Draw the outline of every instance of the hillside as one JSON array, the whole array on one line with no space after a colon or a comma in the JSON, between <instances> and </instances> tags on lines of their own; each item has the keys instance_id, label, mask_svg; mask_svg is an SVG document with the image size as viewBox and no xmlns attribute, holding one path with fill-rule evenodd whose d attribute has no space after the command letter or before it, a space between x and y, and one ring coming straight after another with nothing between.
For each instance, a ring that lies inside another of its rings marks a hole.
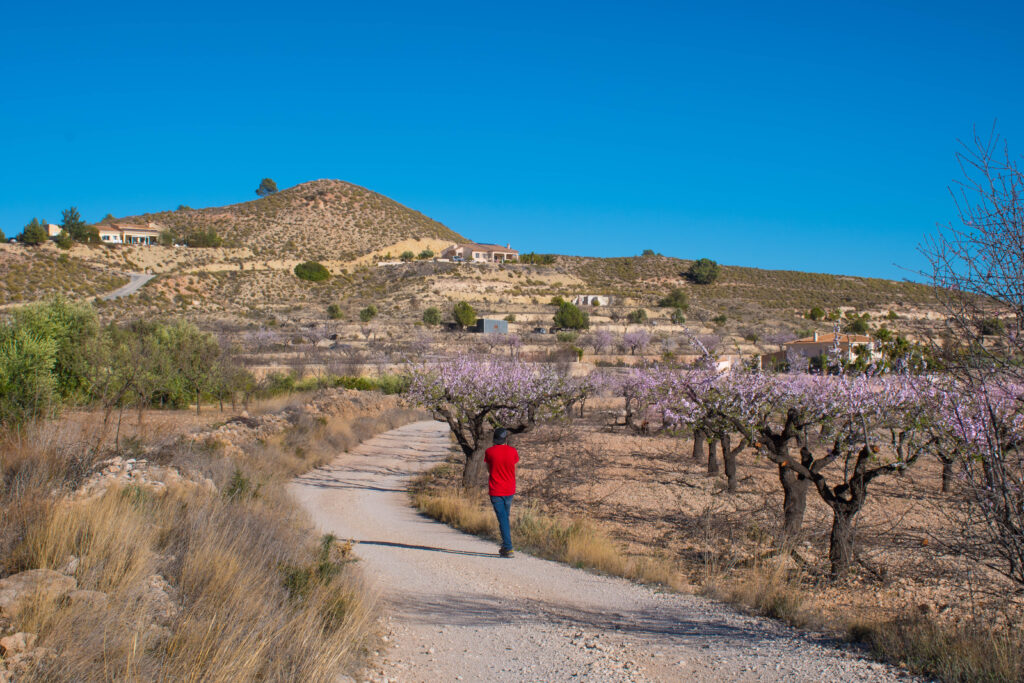
<instances>
[{"instance_id":1,"label":"hillside","mask_svg":"<svg viewBox=\"0 0 1024 683\"><path fill-rule=\"evenodd\" d=\"M26 303L59 295L75 298L89 297L110 291L126 283L127 279L120 273L88 264L79 259L56 253L56 249L51 246L39 248L27 248L20 245L0 244L0 305Z\"/></svg>"},{"instance_id":2,"label":"hillside","mask_svg":"<svg viewBox=\"0 0 1024 683\"><path fill-rule=\"evenodd\" d=\"M341 180L317 180L300 184L256 200L227 206L196 209L184 207L171 211L123 217L124 222L150 224L169 229L180 237L197 230L215 230L228 246L246 246L258 258L289 258L346 261L409 239L430 238L454 242L466 240L442 224L375 192Z\"/></svg>"}]
</instances>

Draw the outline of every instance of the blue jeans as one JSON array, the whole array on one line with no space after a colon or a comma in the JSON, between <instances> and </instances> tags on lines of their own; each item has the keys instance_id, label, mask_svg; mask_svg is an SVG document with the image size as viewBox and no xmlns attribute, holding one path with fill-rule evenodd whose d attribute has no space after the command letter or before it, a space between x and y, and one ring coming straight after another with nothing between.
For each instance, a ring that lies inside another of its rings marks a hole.
<instances>
[{"instance_id":1,"label":"blue jeans","mask_svg":"<svg viewBox=\"0 0 1024 683\"><path fill-rule=\"evenodd\" d=\"M502 540L502 550L513 550L512 546L510 524L510 509L514 495L506 496L489 496L498 521Z\"/></svg>"}]
</instances>

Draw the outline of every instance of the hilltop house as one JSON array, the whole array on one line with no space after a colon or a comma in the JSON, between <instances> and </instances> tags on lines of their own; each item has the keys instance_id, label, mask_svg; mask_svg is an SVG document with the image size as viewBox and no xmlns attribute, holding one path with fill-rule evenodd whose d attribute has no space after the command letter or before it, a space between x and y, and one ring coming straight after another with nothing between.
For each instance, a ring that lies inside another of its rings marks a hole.
<instances>
[{"instance_id":1,"label":"hilltop house","mask_svg":"<svg viewBox=\"0 0 1024 683\"><path fill-rule=\"evenodd\" d=\"M586 294L576 295L572 300L572 303L577 306L582 306L586 305L591 306L608 306L611 300L609 296L604 295Z\"/></svg>"},{"instance_id":2,"label":"hilltop house","mask_svg":"<svg viewBox=\"0 0 1024 683\"><path fill-rule=\"evenodd\" d=\"M504 247L493 244L462 243L452 245L442 251L440 258L454 261L473 262L505 262L518 260L519 252L511 248L509 243Z\"/></svg>"},{"instance_id":3,"label":"hilltop house","mask_svg":"<svg viewBox=\"0 0 1024 683\"><path fill-rule=\"evenodd\" d=\"M781 351L761 356L762 367L777 367L795 356L811 359L836 353L844 362L851 362L855 360L860 349L866 347L872 361L880 357L876 342L870 337L863 335L836 332L825 334L814 332L813 336L798 339L783 343Z\"/></svg>"},{"instance_id":4,"label":"hilltop house","mask_svg":"<svg viewBox=\"0 0 1024 683\"><path fill-rule=\"evenodd\" d=\"M60 225L51 224L47 224L47 230L49 239L53 239L59 236L63 229Z\"/></svg>"},{"instance_id":5,"label":"hilltop house","mask_svg":"<svg viewBox=\"0 0 1024 683\"><path fill-rule=\"evenodd\" d=\"M160 232L158 229L130 224L97 225L100 239L104 244L150 245L157 244Z\"/></svg>"}]
</instances>

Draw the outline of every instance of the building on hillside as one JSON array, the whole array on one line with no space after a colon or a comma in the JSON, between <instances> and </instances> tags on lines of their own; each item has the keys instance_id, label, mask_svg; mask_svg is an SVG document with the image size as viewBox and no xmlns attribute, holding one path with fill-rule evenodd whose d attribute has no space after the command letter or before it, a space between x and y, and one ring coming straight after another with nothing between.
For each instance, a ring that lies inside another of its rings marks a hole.
<instances>
[{"instance_id":1,"label":"building on hillside","mask_svg":"<svg viewBox=\"0 0 1024 683\"><path fill-rule=\"evenodd\" d=\"M155 228L126 224L97 225L101 242L108 244L147 245L153 245L158 243L160 231Z\"/></svg>"},{"instance_id":2,"label":"building on hillside","mask_svg":"<svg viewBox=\"0 0 1024 683\"><path fill-rule=\"evenodd\" d=\"M822 334L815 332L813 336L798 339L783 343L781 351L762 355L761 360L762 367L767 368L779 367L794 358L811 359L835 354L846 363L856 360L859 351L866 347L870 359L875 360L881 357L876 341L865 335L842 333L837 332Z\"/></svg>"},{"instance_id":3,"label":"building on hillside","mask_svg":"<svg viewBox=\"0 0 1024 683\"><path fill-rule=\"evenodd\" d=\"M572 303L577 306L581 306L585 305L590 306L608 306L611 302L611 297L604 295L582 294L576 296L572 299Z\"/></svg>"},{"instance_id":4,"label":"building on hillside","mask_svg":"<svg viewBox=\"0 0 1024 683\"><path fill-rule=\"evenodd\" d=\"M51 224L47 224L47 228L48 236L51 239L57 238L64 229L59 225Z\"/></svg>"},{"instance_id":5,"label":"building on hillside","mask_svg":"<svg viewBox=\"0 0 1024 683\"><path fill-rule=\"evenodd\" d=\"M509 243L504 247L494 244L462 243L464 244L453 244L441 252L440 258L461 262L499 262L517 261L519 257L519 252L511 248Z\"/></svg>"},{"instance_id":6,"label":"building on hillside","mask_svg":"<svg viewBox=\"0 0 1024 683\"><path fill-rule=\"evenodd\" d=\"M504 320L495 319L477 318L475 331L484 334L508 334L508 322Z\"/></svg>"}]
</instances>

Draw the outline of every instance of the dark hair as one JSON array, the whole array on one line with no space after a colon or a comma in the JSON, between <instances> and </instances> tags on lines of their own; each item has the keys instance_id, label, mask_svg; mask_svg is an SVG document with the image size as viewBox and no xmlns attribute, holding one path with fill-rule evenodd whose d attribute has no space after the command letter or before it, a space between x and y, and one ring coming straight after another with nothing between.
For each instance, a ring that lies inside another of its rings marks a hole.
<instances>
[{"instance_id":1,"label":"dark hair","mask_svg":"<svg viewBox=\"0 0 1024 683\"><path fill-rule=\"evenodd\" d=\"M505 444L507 441L509 433L508 430L502 427L496 428L493 433L493 442L498 445Z\"/></svg>"}]
</instances>

